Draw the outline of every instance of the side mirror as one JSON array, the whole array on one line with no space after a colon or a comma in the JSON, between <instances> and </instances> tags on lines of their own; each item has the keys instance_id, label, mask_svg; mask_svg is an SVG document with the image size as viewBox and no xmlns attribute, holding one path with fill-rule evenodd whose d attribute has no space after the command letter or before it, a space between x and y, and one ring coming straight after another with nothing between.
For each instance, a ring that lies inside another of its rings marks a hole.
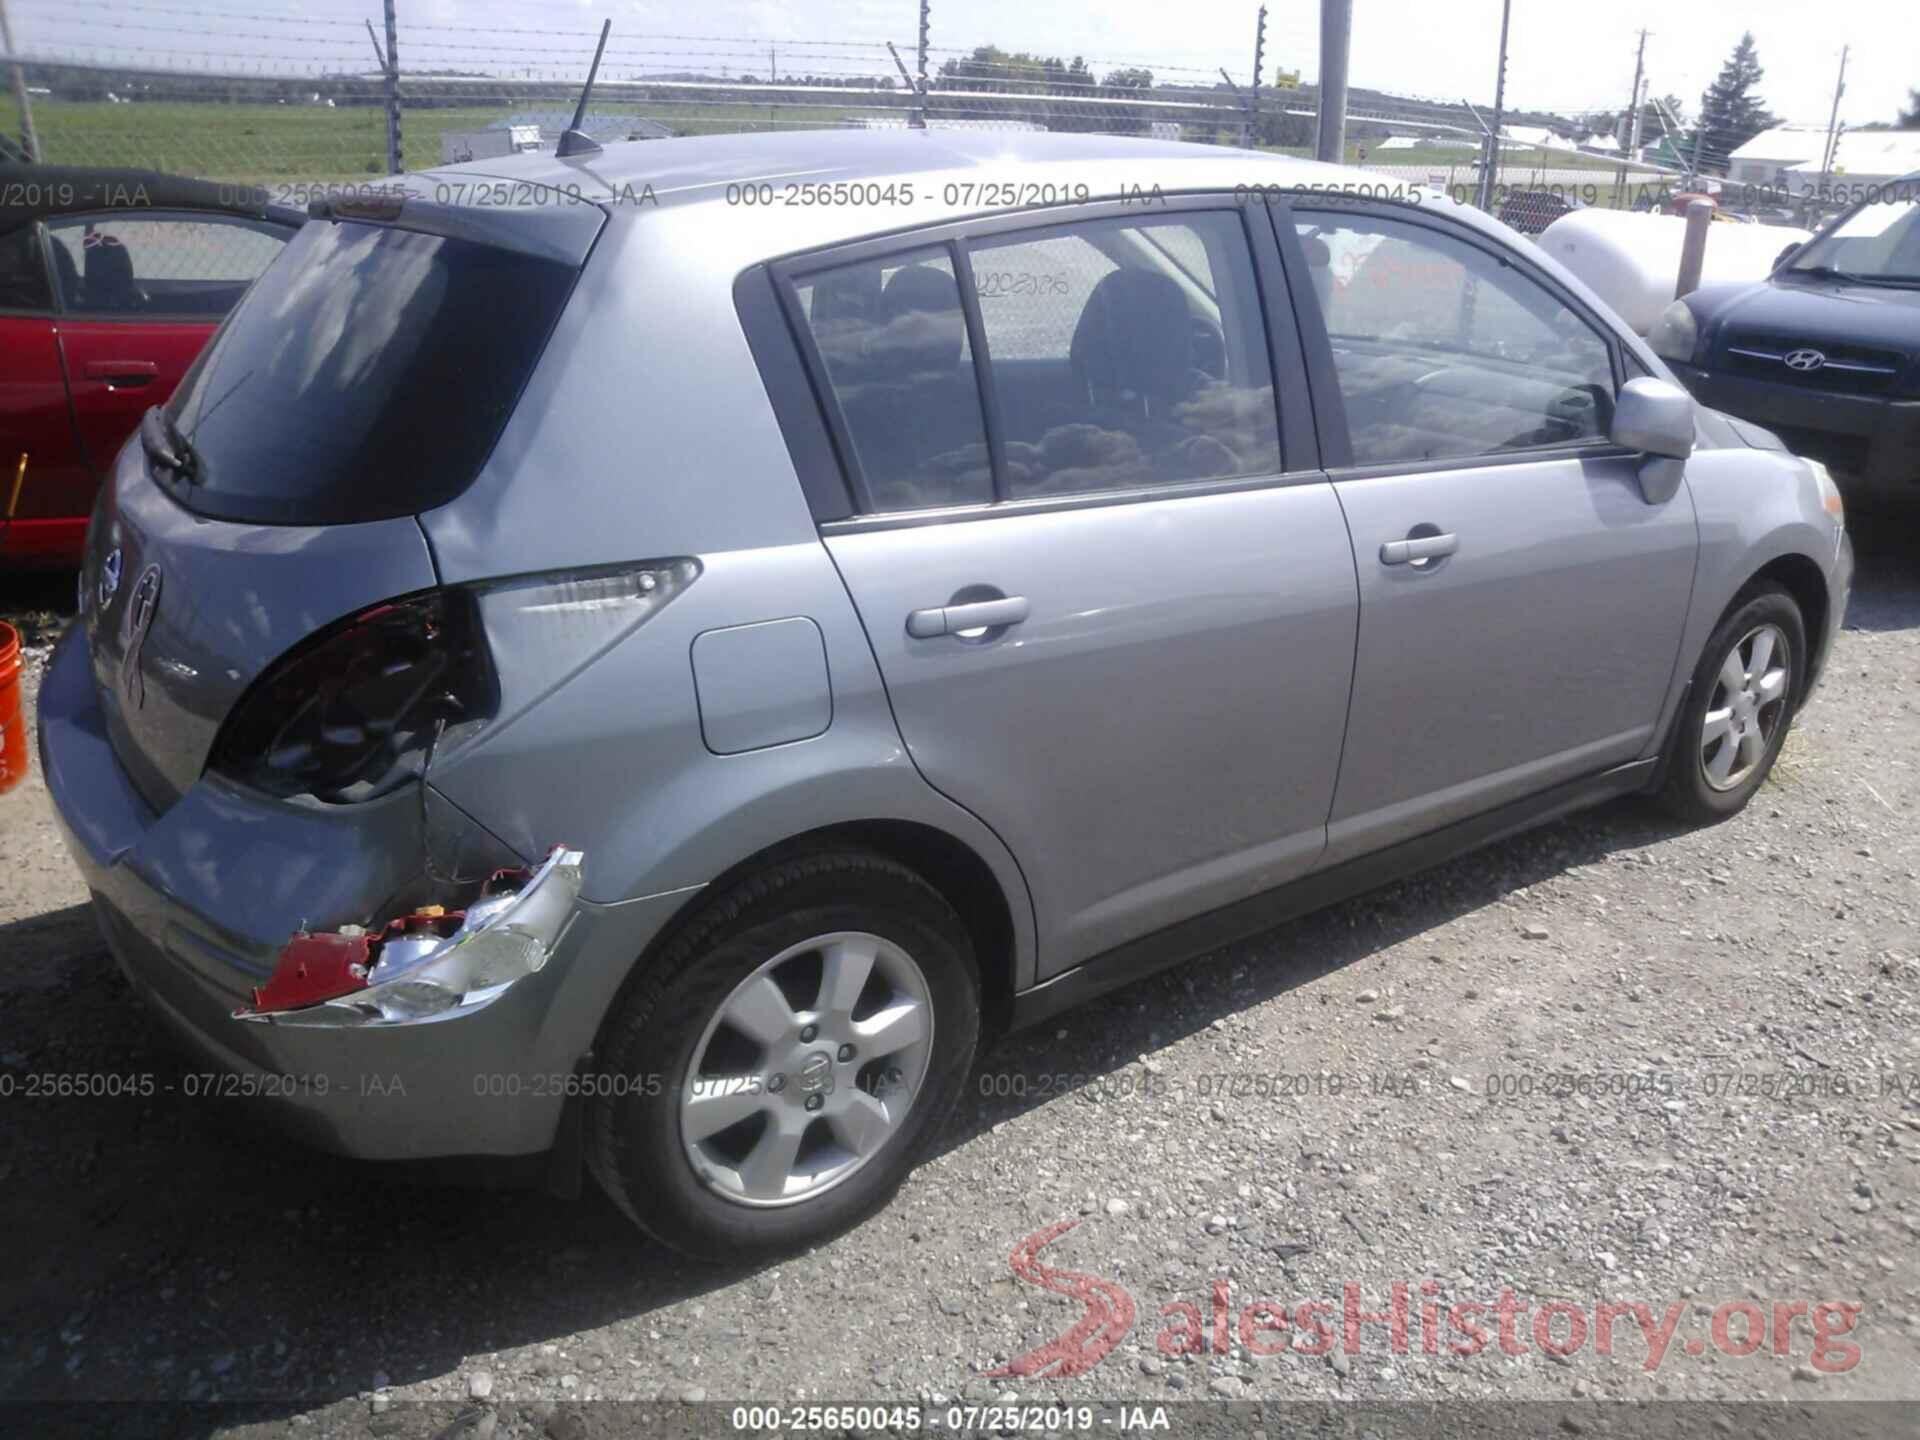
<instances>
[{"instance_id":1,"label":"side mirror","mask_svg":"<svg viewBox=\"0 0 1920 1440\"><path fill-rule=\"evenodd\" d=\"M1804 242L1793 242L1784 247L1776 257L1769 271L1777 271L1787 265L1804 247Z\"/></svg>"},{"instance_id":2,"label":"side mirror","mask_svg":"<svg viewBox=\"0 0 1920 1440\"><path fill-rule=\"evenodd\" d=\"M1649 504L1665 504L1678 490L1686 459L1692 452L1696 430L1695 403L1687 391L1670 382L1648 377L1630 379L1618 395L1609 436L1615 444L1643 454L1638 477L1644 500Z\"/></svg>"}]
</instances>

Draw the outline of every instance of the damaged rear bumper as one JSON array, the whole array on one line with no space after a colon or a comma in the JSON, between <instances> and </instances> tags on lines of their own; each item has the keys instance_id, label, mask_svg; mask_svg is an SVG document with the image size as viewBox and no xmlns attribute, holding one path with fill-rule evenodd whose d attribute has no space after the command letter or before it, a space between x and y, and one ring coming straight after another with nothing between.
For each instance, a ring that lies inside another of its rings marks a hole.
<instances>
[{"instance_id":1,"label":"damaged rear bumper","mask_svg":"<svg viewBox=\"0 0 1920 1440\"><path fill-rule=\"evenodd\" d=\"M553 1145L567 1097L581 1092L579 1071L604 1011L642 946L686 898L678 894L607 907L577 901L545 964L479 1006L463 1006L414 1023L323 1027L238 1022L234 1017L270 979L291 935L392 911L428 898L427 854L470 868L524 863L429 787L415 787L353 807L306 806L260 798L210 779L194 786L162 815L149 810L111 752L77 627L58 646L41 686L39 740L44 775L70 852L89 887L107 944L132 985L203 1063L242 1078L228 1087L304 1140L340 1154L386 1160L537 1154Z\"/></svg>"}]
</instances>

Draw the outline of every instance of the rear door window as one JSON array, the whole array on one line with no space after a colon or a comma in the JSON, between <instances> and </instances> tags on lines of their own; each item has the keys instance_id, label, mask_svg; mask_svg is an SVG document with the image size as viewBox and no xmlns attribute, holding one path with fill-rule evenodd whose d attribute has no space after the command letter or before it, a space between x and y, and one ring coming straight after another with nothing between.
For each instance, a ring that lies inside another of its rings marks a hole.
<instances>
[{"instance_id":1,"label":"rear door window","mask_svg":"<svg viewBox=\"0 0 1920 1440\"><path fill-rule=\"evenodd\" d=\"M192 473L171 480L181 503L217 518L306 525L372 520L434 508L464 491L487 458L566 301L577 272L573 265L465 240L379 225L312 221L243 299L194 365L169 410L192 450Z\"/></svg>"},{"instance_id":2,"label":"rear door window","mask_svg":"<svg viewBox=\"0 0 1920 1440\"><path fill-rule=\"evenodd\" d=\"M198 215L182 212L152 212L135 215L106 213L63 217L46 222L63 308L67 313L106 318L187 317L218 321L237 303L247 286L275 260L293 232L285 228L235 217Z\"/></svg>"},{"instance_id":3,"label":"rear door window","mask_svg":"<svg viewBox=\"0 0 1920 1440\"><path fill-rule=\"evenodd\" d=\"M1251 251L1238 210L1199 210L1147 220L1097 219L970 237L964 247L967 274L955 275L952 248L943 244L795 274L792 288L840 422L842 453L865 488L865 509L888 512L1279 474L1281 457L1273 380ZM999 455L992 454L973 346L984 358ZM977 306L977 330L969 324L968 301Z\"/></svg>"},{"instance_id":4,"label":"rear door window","mask_svg":"<svg viewBox=\"0 0 1920 1440\"><path fill-rule=\"evenodd\" d=\"M1236 212L1214 210L1162 221L1092 220L1050 231L975 242L970 247L992 380L1003 427L1009 498L1274 474L1281 469L1276 411L1263 321L1244 229Z\"/></svg>"}]
</instances>

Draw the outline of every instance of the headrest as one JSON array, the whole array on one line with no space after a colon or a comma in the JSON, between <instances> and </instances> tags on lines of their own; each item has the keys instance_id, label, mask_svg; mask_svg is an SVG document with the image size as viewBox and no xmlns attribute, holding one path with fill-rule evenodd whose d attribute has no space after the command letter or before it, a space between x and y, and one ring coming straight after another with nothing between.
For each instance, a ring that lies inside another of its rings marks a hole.
<instances>
[{"instance_id":1,"label":"headrest","mask_svg":"<svg viewBox=\"0 0 1920 1440\"><path fill-rule=\"evenodd\" d=\"M1130 398L1154 414L1189 395L1194 385L1192 317L1180 286L1168 276L1153 271L1121 269L1107 274L1094 288L1076 328L1069 352L1076 376L1096 403L1111 403Z\"/></svg>"},{"instance_id":2,"label":"headrest","mask_svg":"<svg viewBox=\"0 0 1920 1440\"><path fill-rule=\"evenodd\" d=\"M135 282L130 252L114 237L97 233L88 233L83 241L84 289L87 308L116 310L140 308L141 296Z\"/></svg>"},{"instance_id":3,"label":"headrest","mask_svg":"<svg viewBox=\"0 0 1920 1440\"><path fill-rule=\"evenodd\" d=\"M883 327L872 346L873 358L903 375L918 372L951 370L957 365L964 345L965 327L956 281L951 274L931 265L912 265L899 270L887 280L882 297Z\"/></svg>"},{"instance_id":4,"label":"headrest","mask_svg":"<svg viewBox=\"0 0 1920 1440\"><path fill-rule=\"evenodd\" d=\"M876 366L866 350L883 323L881 272L875 265L858 265L826 274L816 282L810 309L810 329L835 385L844 386L876 377Z\"/></svg>"}]
</instances>

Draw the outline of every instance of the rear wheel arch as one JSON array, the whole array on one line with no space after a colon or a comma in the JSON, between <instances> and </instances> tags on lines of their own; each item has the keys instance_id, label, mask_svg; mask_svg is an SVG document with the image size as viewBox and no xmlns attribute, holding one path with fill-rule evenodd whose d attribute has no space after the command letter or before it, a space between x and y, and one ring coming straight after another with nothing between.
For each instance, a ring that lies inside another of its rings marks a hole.
<instances>
[{"instance_id":1,"label":"rear wheel arch","mask_svg":"<svg viewBox=\"0 0 1920 1440\"><path fill-rule=\"evenodd\" d=\"M595 1061L610 1076L649 1076L652 1084L598 1089L579 1106L582 1159L618 1207L656 1238L690 1255L733 1263L791 1252L839 1233L887 1202L958 1100L978 1049L981 983L966 928L948 901L914 870L867 847L840 838L822 846L778 847L693 908L662 951L636 970L600 1030ZM857 1006L883 974L894 993L873 996L875 1029L863 1029ZM702 1097L703 1075L732 1077ZM733 1027L723 1043L714 1033L721 1016ZM861 989L858 997L832 979L836 972ZM696 1133L684 1129L696 1108L704 1123ZM714 1066L703 1060L717 1044L725 1050Z\"/></svg>"},{"instance_id":2,"label":"rear wheel arch","mask_svg":"<svg viewBox=\"0 0 1920 1440\"><path fill-rule=\"evenodd\" d=\"M784 839L743 858L700 888L644 948L606 1010L608 1017L618 1012L628 991L708 908L757 872L806 855L850 848L868 851L908 868L945 900L966 929L980 974L983 1025L990 1033L1006 1027L1017 982L1019 941L1012 905L1026 903L1024 896L1009 897L987 860L965 841L924 822L889 818L836 823Z\"/></svg>"}]
</instances>

